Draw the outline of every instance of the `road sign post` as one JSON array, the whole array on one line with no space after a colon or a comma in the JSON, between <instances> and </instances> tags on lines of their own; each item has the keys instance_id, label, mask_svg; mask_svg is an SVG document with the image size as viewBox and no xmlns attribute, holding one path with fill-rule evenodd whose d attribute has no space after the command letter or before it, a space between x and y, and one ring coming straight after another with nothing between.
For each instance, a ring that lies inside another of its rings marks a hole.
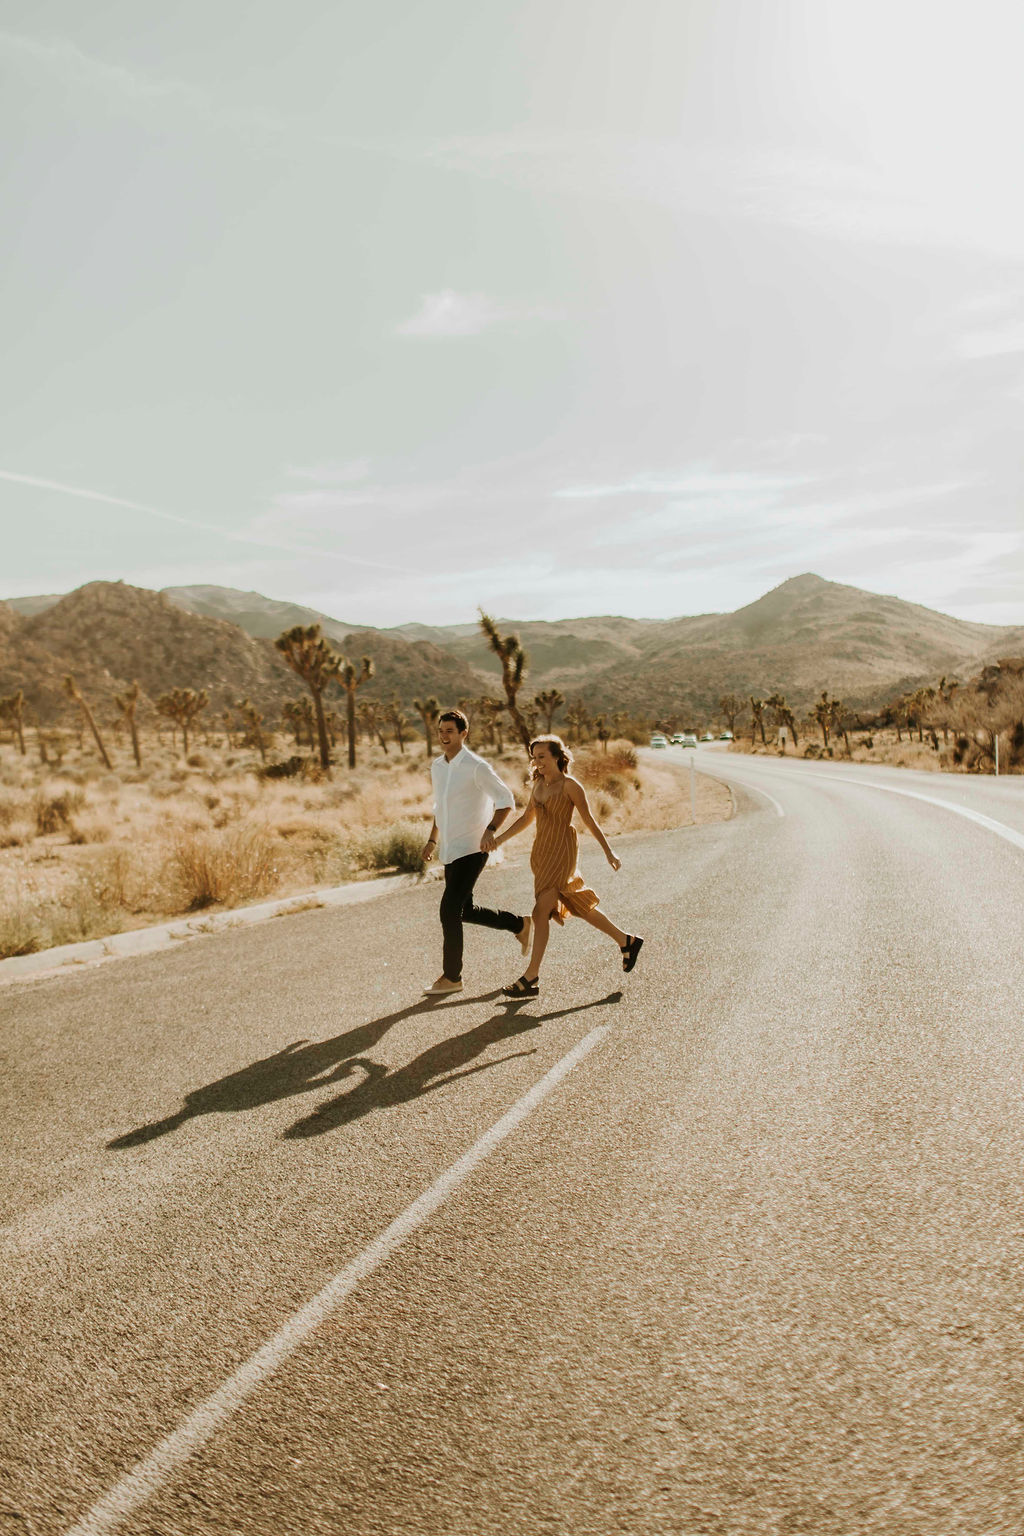
<instances>
[{"instance_id":1,"label":"road sign post","mask_svg":"<svg viewBox=\"0 0 1024 1536\"><path fill-rule=\"evenodd\" d=\"M690 785L691 807L691 816L693 824L696 825L696 807L695 784L695 748L694 753L690 758Z\"/></svg>"}]
</instances>

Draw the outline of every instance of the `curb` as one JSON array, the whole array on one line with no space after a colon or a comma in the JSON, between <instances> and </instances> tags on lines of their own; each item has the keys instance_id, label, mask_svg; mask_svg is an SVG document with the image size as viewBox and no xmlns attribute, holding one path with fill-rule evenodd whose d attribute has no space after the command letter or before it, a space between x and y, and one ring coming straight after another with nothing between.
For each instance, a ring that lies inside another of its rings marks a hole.
<instances>
[{"instance_id":1,"label":"curb","mask_svg":"<svg viewBox=\"0 0 1024 1536\"><path fill-rule=\"evenodd\" d=\"M422 882L423 876L403 874L327 888L316 888L270 902L167 922L102 938L65 945L0 961L0 987L25 979L67 974L112 960L171 949L183 941L213 935L229 929L253 925L277 916L324 907L358 904Z\"/></svg>"}]
</instances>

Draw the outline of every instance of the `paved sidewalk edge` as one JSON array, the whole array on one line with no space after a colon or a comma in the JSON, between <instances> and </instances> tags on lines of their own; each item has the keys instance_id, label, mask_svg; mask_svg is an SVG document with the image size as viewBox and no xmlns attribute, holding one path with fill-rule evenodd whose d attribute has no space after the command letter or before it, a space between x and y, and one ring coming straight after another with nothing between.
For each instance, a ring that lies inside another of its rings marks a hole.
<instances>
[{"instance_id":1,"label":"paved sidewalk edge","mask_svg":"<svg viewBox=\"0 0 1024 1536\"><path fill-rule=\"evenodd\" d=\"M268 902L206 915L194 914L156 925L0 960L0 986L31 978L67 973L114 959L171 949L183 941L261 922L280 915L323 907L357 904L421 882L421 875L400 874L363 882L355 882L333 887L315 888Z\"/></svg>"}]
</instances>

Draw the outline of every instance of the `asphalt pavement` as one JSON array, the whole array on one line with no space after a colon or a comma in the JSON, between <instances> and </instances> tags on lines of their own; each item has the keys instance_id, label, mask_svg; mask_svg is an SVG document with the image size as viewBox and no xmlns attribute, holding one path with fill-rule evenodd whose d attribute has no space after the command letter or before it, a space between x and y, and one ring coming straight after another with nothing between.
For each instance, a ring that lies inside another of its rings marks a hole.
<instances>
[{"instance_id":1,"label":"asphalt pavement","mask_svg":"<svg viewBox=\"0 0 1024 1536\"><path fill-rule=\"evenodd\" d=\"M1024 1527L1024 1038L1021 927L1024 849L985 822L1024 833L1024 784L885 772L700 751L697 766L733 784L738 814L726 823L621 839L618 876L584 838L584 873L617 923L647 940L635 972L624 977L615 945L578 921L554 933L538 999L509 1003L496 990L523 967L508 935L470 930L463 995L433 1004L418 994L440 969L436 882L356 906L307 911L80 973L19 983L0 992L3 1053L0 1531L150 1536L652 1532L707 1536L1019 1536ZM529 900L529 870L505 865L484 873L479 899L521 910Z\"/></svg>"}]
</instances>

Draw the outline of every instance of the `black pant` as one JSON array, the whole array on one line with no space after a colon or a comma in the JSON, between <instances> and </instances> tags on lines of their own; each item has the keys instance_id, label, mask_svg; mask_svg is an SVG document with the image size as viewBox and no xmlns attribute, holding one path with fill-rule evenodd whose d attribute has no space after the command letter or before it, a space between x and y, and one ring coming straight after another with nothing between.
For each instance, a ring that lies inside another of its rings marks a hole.
<instances>
[{"instance_id":1,"label":"black pant","mask_svg":"<svg viewBox=\"0 0 1024 1536\"><path fill-rule=\"evenodd\" d=\"M449 981L461 980L463 955L463 924L469 923L519 934L525 919L510 912L492 910L476 906L473 901L473 887L487 861L487 854L480 852L461 857L445 866L445 888L440 905L440 916L443 933L443 974Z\"/></svg>"}]
</instances>

